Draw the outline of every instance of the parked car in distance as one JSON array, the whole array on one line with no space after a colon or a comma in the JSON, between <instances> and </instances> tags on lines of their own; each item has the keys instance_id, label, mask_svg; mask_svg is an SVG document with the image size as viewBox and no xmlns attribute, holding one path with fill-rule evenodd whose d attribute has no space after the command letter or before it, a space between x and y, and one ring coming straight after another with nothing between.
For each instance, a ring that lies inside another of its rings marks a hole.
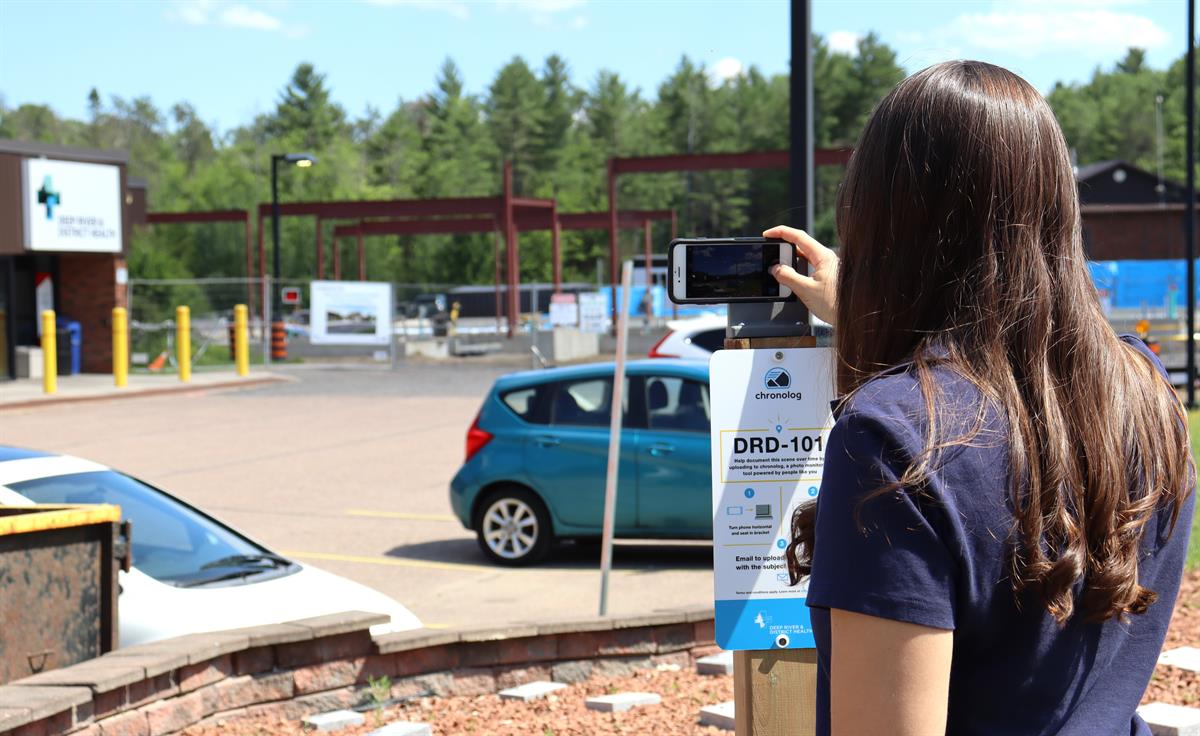
<instances>
[{"instance_id":1,"label":"parked car in distance","mask_svg":"<svg viewBox=\"0 0 1200 736\"><path fill-rule=\"evenodd\" d=\"M132 520L132 570L119 573L120 594L118 608L120 646L127 646L186 634L276 623L351 610L389 614L391 622L372 627L373 634L421 628L421 621L403 605L381 593L351 580L287 559L166 492L104 466L87 460L0 445L0 505L107 503L120 506L123 519Z\"/></svg>"},{"instance_id":2,"label":"parked car in distance","mask_svg":"<svg viewBox=\"0 0 1200 736\"><path fill-rule=\"evenodd\" d=\"M601 536L614 366L609 362L504 375L494 383L466 437L466 460L450 484L450 500L454 513L465 527L474 531L481 550L490 560L503 565L528 565L545 557L556 539L590 540ZM704 362L673 360L640 360L627 364L615 524L615 536L643 538L712 538L710 462L708 368Z\"/></svg>"},{"instance_id":3,"label":"parked car in distance","mask_svg":"<svg viewBox=\"0 0 1200 736\"><path fill-rule=\"evenodd\" d=\"M647 357L654 358L681 358L707 361L712 353L723 348L726 330L726 317L722 315L703 315L705 316L676 320L667 322L668 332L651 349Z\"/></svg>"},{"instance_id":4,"label":"parked car in distance","mask_svg":"<svg viewBox=\"0 0 1200 736\"><path fill-rule=\"evenodd\" d=\"M723 315L707 315L667 322L668 332L650 350L648 358L678 358L702 360L708 360L715 351L723 349L726 335L727 318ZM831 325L811 315L810 319L812 334L820 340L829 338L833 335Z\"/></svg>"}]
</instances>

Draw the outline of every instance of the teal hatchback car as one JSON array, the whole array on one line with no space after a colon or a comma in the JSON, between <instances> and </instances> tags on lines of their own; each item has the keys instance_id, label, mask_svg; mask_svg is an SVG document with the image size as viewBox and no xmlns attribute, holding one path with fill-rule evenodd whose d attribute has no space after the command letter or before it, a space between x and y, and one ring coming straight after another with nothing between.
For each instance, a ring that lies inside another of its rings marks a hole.
<instances>
[{"instance_id":1,"label":"teal hatchback car","mask_svg":"<svg viewBox=\"0 0 1200 736\"><path fill-rule=\"evenodd\" d=\"M511 374L497 379L467 435L466 460L450 484L452 509L464 526L476 533L480 548L491 560L504 565L528 565L545 557L556 539L598 539L602 526L614 365L604 363ZM615 526L615 536L643 538L712 538L711 506L708 363L677 360L642 360L627 364Z\"/></svg>"}]
</instances>

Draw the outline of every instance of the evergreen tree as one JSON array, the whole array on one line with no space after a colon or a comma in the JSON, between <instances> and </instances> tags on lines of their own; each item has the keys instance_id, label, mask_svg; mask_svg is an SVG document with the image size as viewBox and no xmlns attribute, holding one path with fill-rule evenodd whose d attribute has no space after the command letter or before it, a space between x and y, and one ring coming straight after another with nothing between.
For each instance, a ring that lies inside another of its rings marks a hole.
<instances>
[{"instance_id":1,"label":"evergreen tree","mask_svg":"<svg viewBox=\"0 0 1200 736\"><path fill-rule=\"evenodd\" d=\"M532 194L536 179L539 136L543 126L543 106L546 98L543 87L523 59L516 57L501 69L491 86L485 108L487 123L500 162L507 160L513 163L514 190L520 194Z\"/></svg>"}]
</instances>

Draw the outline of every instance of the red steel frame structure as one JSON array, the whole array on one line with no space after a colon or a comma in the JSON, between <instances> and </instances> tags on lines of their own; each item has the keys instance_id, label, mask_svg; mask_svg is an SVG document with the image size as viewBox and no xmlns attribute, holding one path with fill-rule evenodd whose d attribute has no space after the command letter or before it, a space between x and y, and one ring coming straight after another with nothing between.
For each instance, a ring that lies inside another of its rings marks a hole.
<instances>
[{"instance_id":1,"label":"red steel frame structure","mask_svg":"<svg viewBox=\"0 0 1200 736\"><path fill-rule=\"evenodd\" d=\"M365 220L358 223L335 227L332 235L334 254L335 279L340 279L340 238L356 237L360 280L365 278L365 256L362 239L368 235L450 234L499 232L500 228L495 218L375 220ZM545 209L518 215L515 221L516 231L551 230L551 240L554 293L560 293L562 281L561 230L607 229L611 223L607 212L574 213L558 213L555 206L547 215ZM651 262L652 251L651 224L657 220L669 220L671 224L671 237L674 238L677 225L676 213L672 210L620 211L618 218L619 227L631 229L638 228L643 230L647 265ZM499 252L499 237L496 238L494 256L495 262L496 312L498 317L503 311L500 296L501 278ZM652 275L647 267L647 285L652 285ZM519 289L520 278L518 273L515 282ZM510 289L515 281L510 277Z\"/></svg>"},{"instance_id":2,"label":"red steel frame structure","mask_svg":"<svg viewBox=\"0 0 1200 736\"><path fill-rule=\"evenodd\" d=\"M610 158L607 166L609 233L610 240L609 259L610 281L613 287L611 304L614 326L616 322L617 307L618 249L616 230L618 213L617 178L623 174L771 168L786 169L790 168L790 151L786 150L726 153L676 154L668 155ZM814 154L814 166L843 165L850 159L851 149L815 149Z\"/></svg>"},{"instance_id":3,"label":"red steel frame structure","mask_svg":"<svg viewBox=\"0 0 1200 736\"><path fill-rule=\"evenodd\" d=\"M490 215L500 222L505 237L508 280L508 317L510 334L516 329L519 306L517 283L519 276L519 247L516 221L519 216L546 210L553 216L557 207L553 200L518 197L513 194L511 163L505 162L503 179L503 194L498 197L446 198L369 201L297 202L279 204L280 216L314 216L320 220L333 219ZM272 206L268 202L258 205L258 257L260 273L266 273L266 256L263 239L263 221L271 215ZM318 243L322 244L322 231L318 227Z\"/></svg>"},{"instance_id":4,"label":"red steel frame structure","mask_svg":"<svg viewBox=\"0 0 1200 736\"><path fill-rule=\"evenodd\" d=\"M145 224L182 224L224 222L244 222L245 237L246 278L254 278L253 245L250 211L245 210L214 210L197 212L151 212L146 214ZM254 288L247 282L247 302L250 312L254 313ZM259 236L261 245L261 218Z\"/></svg>"}]
</instances>

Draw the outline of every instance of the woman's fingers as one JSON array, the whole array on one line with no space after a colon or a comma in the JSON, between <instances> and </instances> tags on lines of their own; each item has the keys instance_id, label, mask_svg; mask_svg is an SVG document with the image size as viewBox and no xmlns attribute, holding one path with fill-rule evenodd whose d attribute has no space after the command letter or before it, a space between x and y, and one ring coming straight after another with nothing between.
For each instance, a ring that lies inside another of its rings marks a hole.
<instances>
[{"instance_id":1,"label":"woman's fingers","mask_svg":"<svg viewBox=\"0 0 1200 736\"><path fill-rule=\"evenodd\" d=\"M838 258L832 251L801 230L779 225L764 232L764 237L781 239L794 245L798 254L808 262L810 267L807 275L790 266L781 264L773 267L771 273L780 283L790 288L805 304L812 313L821 319L832 324L836 313Z\"/></svg>"},{"instance_id":2,"label":"woman's fingers","mask_svg":"<svg viewBox=\"0 0 1200 736\"><path fill-rule=\"evenodd\" d=\"M782 284L791 288L793 292L800 294L809 290L814 290L818 287L816 281L807 275L800 273L790 266L784 265L777 265L771 269L772 275Z\"/></svg>"},{"instance_id":3,"label":"woman's fingers","mask_svg":"<svg viewBox=\"0 0 1200 736\"><path fill-rule=\"evenodd\" d=\"M800 255L815 267L825 262L828 258L835 257L832 251L824 246L813 238L805 231L785 226L777 226L763 232L763 237L770 238L779 238L795 245Z\"/></svg>"}]
</instances>

